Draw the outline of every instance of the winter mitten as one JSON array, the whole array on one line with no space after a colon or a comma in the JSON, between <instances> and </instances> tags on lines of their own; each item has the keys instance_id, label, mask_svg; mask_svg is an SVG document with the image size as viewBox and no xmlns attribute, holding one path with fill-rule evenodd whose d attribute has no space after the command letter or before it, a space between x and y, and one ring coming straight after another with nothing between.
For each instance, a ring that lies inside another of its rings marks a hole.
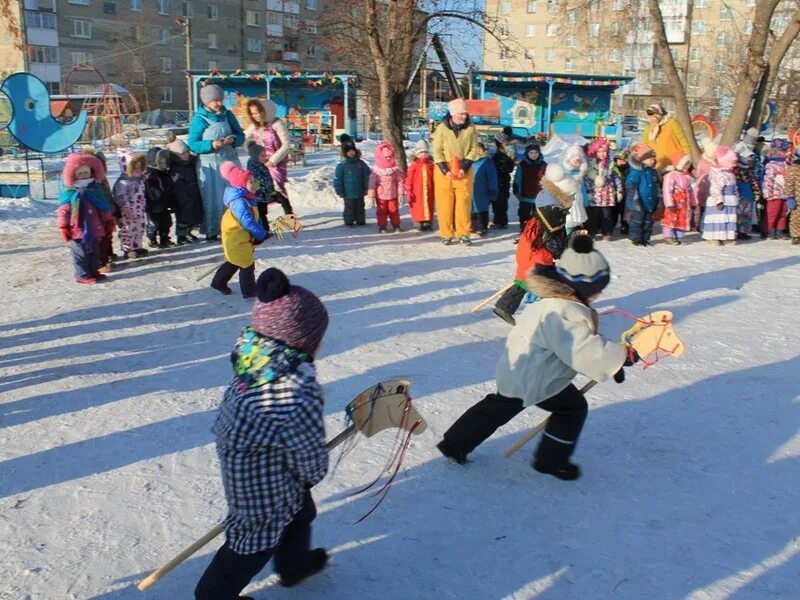
<instances>
[{"instance_id":1,"label":"winter mitten","mask_svg":"<svg viewBox=\"0 0 800 600\"><path fill-rule=\"evenodd\" d=\"M717 210L721 211L724 210L724 206L725 206L723 202L720 202L716 204L716 206Z\"/></svg>"},{"instance_id":2,"label":"winter mitten","mask_svg":"<svg viewBox=\"0 0 800 600\"><path fill-rule=\"evenodd\" d=\"M793 197L788 197L786 200L786 204L787 210L791 211L796 209L797 207L796 199Z\"/></svg>"},{"instance_id":3,"label":"winter mitten","mask_svg":"<svg viewBox=\"0 0 800 600\"><path fill-rule=\"evenodd\" d=\"M623 366L631 366L637 362L641 359L637 351L633 347L629 346L627 350L628 350L628 354Z\"/></svg>"},{"instance_id":4,"label":"winter mitten","mask_svg":"<svg viewBox=\"0 0 800 600\"><path fill-rule=\"evenodd\" d=\"M68 242L72 240L71 235L69 228L65 227L63 227L59 229L61 229L61 233L64 240L64 241Z\"/></svg>"},{"instance_id":5,"label":"winter mitten","mask_svg":"<svg viewBox=\"0 0 800 600\"><path fill-rule=\"evenodd\" d=\"M623 383L625 379L624 369L622 366L613 376L614 381L619 384Z\"/></svg>"}]
</instances>

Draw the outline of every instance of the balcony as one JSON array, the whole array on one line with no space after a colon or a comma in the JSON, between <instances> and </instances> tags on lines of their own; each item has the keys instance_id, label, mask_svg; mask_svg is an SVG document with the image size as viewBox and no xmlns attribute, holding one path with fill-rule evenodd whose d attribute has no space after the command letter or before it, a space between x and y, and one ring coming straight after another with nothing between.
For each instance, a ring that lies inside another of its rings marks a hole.
<instances>
[{"instance_id":1,"label":"balcony","mask_svg":"<svg viewBox=\"0 0 800 600\"><path fill-rule=\"evenodd\" d=\"M282 60L285 61L291 61L295 62L299 61L299 53L297 52L292 52L284 51L282 54Z\"/></svg>"}]
</instances>

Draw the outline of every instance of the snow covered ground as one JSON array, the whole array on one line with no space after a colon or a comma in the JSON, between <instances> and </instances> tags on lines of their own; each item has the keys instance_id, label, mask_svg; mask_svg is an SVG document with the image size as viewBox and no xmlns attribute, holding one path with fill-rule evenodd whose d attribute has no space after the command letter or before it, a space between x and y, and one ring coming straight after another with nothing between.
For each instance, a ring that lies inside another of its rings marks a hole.
<instances>
[{"instance_id":1,"label":"snow covered ground","mask_svg":"<svg viewBox=\"0 0 800 600\"><path fill-rule=\"evenodd\" d=\"M331 152L311 155L308 168L293 170L292 199L307 226L298 239L271 240L257 249L258 270L275 265L323 297L332 319L318 365L327 400L327 427L330 437L344 427L343 406L362 389L394 375L412 378L415 403L428 420L429 431L413 440L402 471L384 504L360 525L353 524L375 501L349 495L377 475L395 438L391 431L361 442L314 492L319 511L313 541L334 550L326 571L292 591L269 585L268 571L247 590L257 598L511 599L792 598L800 585L800 442L798 414L800 251L785 242L761 242L717 249L696 241L677 247L631 248L625 240L599 244L613 267L613 280L597 308L618 307L640 315L658 307L673 310L688 353L645 370L630 369L625 384L604 383L589 392L591 412L575 458L584 468L584 478L571 484L537 474L527 465L533 445L507 460L502 453L545 413L529 408L479 448L466 468L444 461L433 447L441 434L462 411L493 389L493 370L509 327L486 310L470 315L467 309L509 281L513 271L513 229L476 242L471 248L442 246L435 234L378 234L375 228L345 229L330 183ZM134 584L217 523L226 512L210 429L223 388L230 379L228 355L240 327L248 323L249 304L237 296L223 297L196 278L221 259L219 246L203 244L154 252L148 259L120 265L105 284L84 288L73 284L68 254L53 226L52 205L2 201L0 212L0 599L187 599L218 543L212 543L142 595ZM614 335L631 324L618 316L602 318L602 327Z\"/></svg>"}]
</instances>

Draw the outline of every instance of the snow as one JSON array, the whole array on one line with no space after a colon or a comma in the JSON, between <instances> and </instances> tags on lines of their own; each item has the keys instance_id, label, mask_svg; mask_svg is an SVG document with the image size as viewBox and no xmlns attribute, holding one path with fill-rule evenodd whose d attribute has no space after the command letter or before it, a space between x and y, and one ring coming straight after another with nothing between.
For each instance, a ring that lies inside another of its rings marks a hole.
<instances>
[{"instance_id":1,"label":"snow","mask_svg":"<svg viewBox=\"0 0 800 600\"><path fill-rule=\"evenodd\" d=\"M327 401L327 428L330 438L345 426L343 406L360 391L391 376L410 377L415 404L428 421L429 431L413 439L400 475L381 507L361 524L353 523L374 505L374 497L350 495L378 474L395 439L392 431L360 442L314 492L320 514L314 524L314 543L333 549L332 563L322 574L290 591L274 585L267 568L247 590L257 598L454 598L687 598L692 599L795 597L800 579L798 385L797 299L800 288L800 253L786 242L758 242L713 249L693 237L681 247L632 248L625 240L599 244L614 269L612 283L596 307L624 309L636 314L670 308L688 351L648 369L630 368L625 384L603 383L588 393L591 411L575 457L585 476L569 483L535 473L527 464L534 444L507 460L502 453L546 413L527 409L474 452L466 468L444 461L433 446L460 413L494 389L493 371L509 327L486 310L470 315L469 308L504 285L513 274L514 230L493 234L469 247L442 245L435 234L378 234L375 227L345 229L328 180L336 157L331 151L310 155L306 169L293 169L290 194L306 227L297 238L274 239L257 248L258 270L275 265L323 297L332 318L318 366ZM226 512L210 428L230 372L228 356L239 329L248 322L250 305L238 296L222 297L197 278L222 258L219 246L203 244L154 252L148 259L120 264L105 284L87 288L72 283L68 254L53 226L53 216L36 202L0 201L0 250L0 599L187 599L220 540L211 543L144 594L134 584L214 526ZM602 329L615 335L631 323L618 316L601 318Z\"/></svg>"}]
</instances>

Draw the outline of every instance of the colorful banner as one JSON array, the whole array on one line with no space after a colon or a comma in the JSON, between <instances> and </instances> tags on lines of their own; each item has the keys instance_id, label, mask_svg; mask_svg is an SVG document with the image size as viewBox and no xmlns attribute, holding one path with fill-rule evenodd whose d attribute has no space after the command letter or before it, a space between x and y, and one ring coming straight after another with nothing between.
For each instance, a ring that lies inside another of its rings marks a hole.
<instances>
[{"instance_id":1,"label":"colorful banner","mask_svg":"<svg viewBox=\"0 0 800 600\"><path fill-rule=\"evenodd\" d=\"M627 84L632 78L614 79L596 79L592 78L584 79L579 79L560 76L538 75L519 76L479 74L476 76L479 80L517 83L521 82L544 83L552 82L564 85L587 86L601 87L604 86L611 86L615 87Z\"/></svg>"}]
</instances>

